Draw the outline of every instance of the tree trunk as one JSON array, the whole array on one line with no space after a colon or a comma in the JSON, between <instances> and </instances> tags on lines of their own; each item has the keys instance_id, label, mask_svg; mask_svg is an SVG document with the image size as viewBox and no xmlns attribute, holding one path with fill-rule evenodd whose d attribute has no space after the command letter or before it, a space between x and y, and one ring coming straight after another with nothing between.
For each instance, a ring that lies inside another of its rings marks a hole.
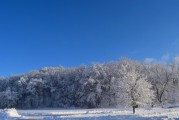
<instances>
[{"instance_id":1,"label":"tree trunk","mask_svg":"<svg viewBox=\"0 0 179 120\"><path fill-rule=\"evenodd\" d=\"M133 106L133 114L135 114L135 106Z\"/></svg>"}]
</instances>

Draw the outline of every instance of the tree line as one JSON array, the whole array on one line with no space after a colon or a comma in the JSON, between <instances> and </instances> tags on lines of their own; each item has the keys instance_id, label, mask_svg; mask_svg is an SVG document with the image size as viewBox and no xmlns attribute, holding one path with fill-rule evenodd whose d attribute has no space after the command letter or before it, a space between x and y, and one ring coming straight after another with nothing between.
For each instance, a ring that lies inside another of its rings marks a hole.
<instances>
[{"instance_id":1,"label":"tree line","mask_svg":"<svg viewBox=\"0 0 179 120\"><path fill-rule=\"evenodd\" d=\"M82 65L78 67L69 68L59 67L47 67L24 74L20 75L12 75L6 78L0 78L0 108L18 108L23 109L55 107L55 108L60 107L66 108L69 107L92 108L113 107L126 107L149 106L162 105L160 106L168 105L172 105L179 104L179 69L178 64L174 62L170 64L148 63L136 61L127 58L123 58L118 61L114 61L106 63L97 63L87 66Z\"/></svg>"}]
</instances>

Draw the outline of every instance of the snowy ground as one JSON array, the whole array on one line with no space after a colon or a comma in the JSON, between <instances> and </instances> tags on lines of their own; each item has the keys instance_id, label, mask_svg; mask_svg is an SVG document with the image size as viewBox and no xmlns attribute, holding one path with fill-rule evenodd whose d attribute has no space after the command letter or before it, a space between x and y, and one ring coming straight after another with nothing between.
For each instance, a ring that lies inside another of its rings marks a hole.
<instances>
[{"instance_id":1,"label":"snowy ground","mask_svg":"<svg viewBox=\"0 0 179 120\"><path fill-rule=\"evenodd\" d=\"M166 108L160 108L144 109L138 108L135 115L132 114L132 110L128 110L110 109L73 109L67 110L59 109L53 110L55 109L36 110L19 110L11 109L1 110L0 113L0 120L124 120L128 119L127 120L133 119L131 120L139 120L137 119L144 120L149 119L158 120L162 119L163 120L173 119L177 119L179 120L179 108L170 108L164 109Z\"/></svg>"}]
</instances>

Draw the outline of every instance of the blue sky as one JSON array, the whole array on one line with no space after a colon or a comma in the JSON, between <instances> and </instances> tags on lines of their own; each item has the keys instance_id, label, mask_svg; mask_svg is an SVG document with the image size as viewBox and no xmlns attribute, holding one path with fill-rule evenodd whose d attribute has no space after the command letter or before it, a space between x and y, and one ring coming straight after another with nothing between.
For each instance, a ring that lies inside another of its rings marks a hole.
<instances>
[{"instance_id":1,"label":"blue sky","mask_svg":"<svg viewBox=\"0 0 179 120\"><path fill-rule=\"evenodd\" d=\"M118 59L123 56L142 61L146 60L170 61L179 55L179 1L177 0L52 0L5 0L0 2L0 71L0 76L6 76L12 74L18 74L28 72L32 70L47 66L57 66L61 65L66 67L75 66L82 64L88 65L94 62L105 62Z\"/></svg>"}]
</instances>

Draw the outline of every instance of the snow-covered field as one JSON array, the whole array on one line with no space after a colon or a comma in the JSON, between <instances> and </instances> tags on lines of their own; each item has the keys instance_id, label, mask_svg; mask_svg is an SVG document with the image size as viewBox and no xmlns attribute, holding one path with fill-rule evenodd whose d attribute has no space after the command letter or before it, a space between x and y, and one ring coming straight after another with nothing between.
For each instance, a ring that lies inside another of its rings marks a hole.
<instances>
[{"instance_id":1,"label":"snow-covered field","mask_svg":"<svg viewBox=\"0 0 179 120\"><path fill-rule=\"evenodd\" d=\"M132 114L132 110L122 110L118 109L114 108L116 109L66 109L68 110L62 109L54 109L34 110L23 110L9 109L1 110L0 113L0 120L127 120L125 119L130 120L136 119L134 120L143 119L141 120L151 119L156 120L154 119L160 120L160 119L164 120L173 119L177 119L179 120L179 108L160 108L144 109L140 108L136 109L136 114L134 115Z\"/></svg>"}]
</instances>

